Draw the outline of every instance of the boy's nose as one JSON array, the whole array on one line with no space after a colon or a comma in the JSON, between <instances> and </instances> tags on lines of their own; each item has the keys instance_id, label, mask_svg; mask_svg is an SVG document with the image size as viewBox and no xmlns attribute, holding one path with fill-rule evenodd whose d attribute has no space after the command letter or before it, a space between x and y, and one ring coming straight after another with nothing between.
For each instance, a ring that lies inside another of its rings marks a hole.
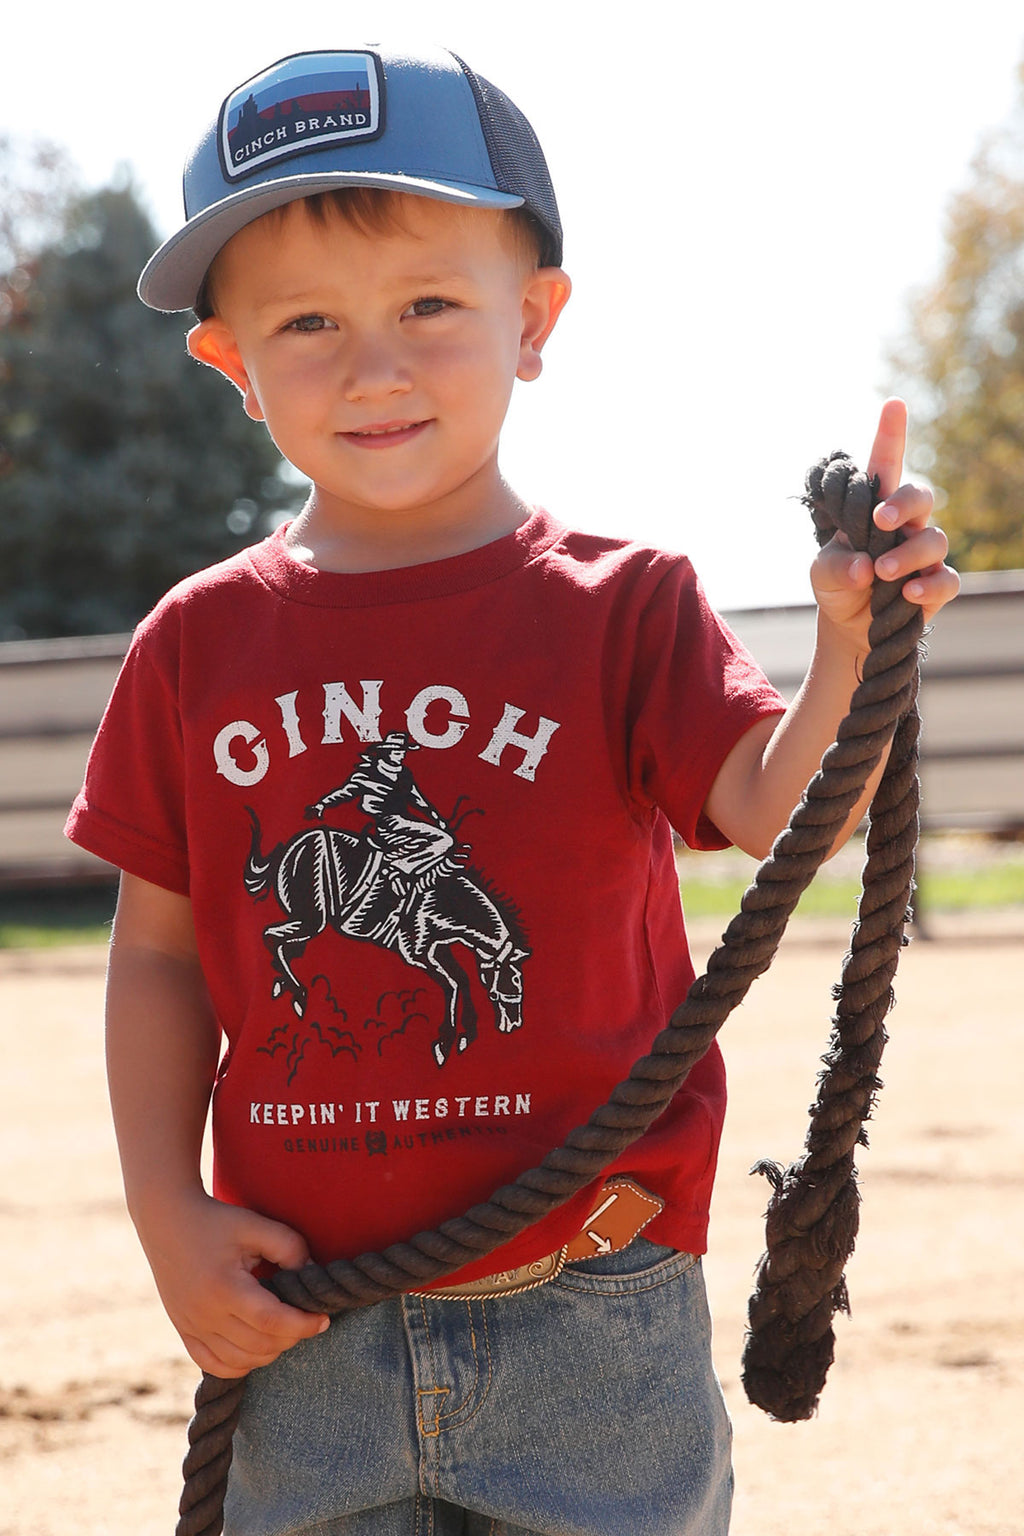
<instances>
[{"instance_id":1,"label":"boy's nose","mask_svg":"<svg viewBox=\"0 0 1024 1536\"><path fill-rule=\"evenodd\" d=\"M352 402L408 393L412 386L412 380L407 368L395 347L383 339L366 337L360 340L347 350L344 368L344 391L346 399Z\"/></svg>"}]
</instances>

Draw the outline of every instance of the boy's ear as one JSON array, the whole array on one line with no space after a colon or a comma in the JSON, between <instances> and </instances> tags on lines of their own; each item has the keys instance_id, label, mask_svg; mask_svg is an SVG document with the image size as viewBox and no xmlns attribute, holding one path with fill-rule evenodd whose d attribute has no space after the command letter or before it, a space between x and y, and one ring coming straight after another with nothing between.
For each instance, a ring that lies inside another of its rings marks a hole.
<instances>
[{"instance_id":1,"label":"boy's ear","mask_svg":"<svg viewBox=\"0 0 1024 1536\"><path fill-rule=\"evenodd\" d=\"M569 276L560 268L544 266L531 275L525 291L523 305L523 323L517 377L528 382L538 377L542 369L541 351L572 291Z\"/></svg>"},{"instance_id":2,"label":"boy's ear","mask_svg":"<svg viewBox=\"0 0 1024 1536\"><path fill-rule=\"evenodd\" d=\"M218 370L237 387L243 396L244 409L251 419L260 421L265 418L246 369L232 331L221 318L214 316L202 321L188 332L186 340L187 349L193 358Z\"/></svg>"}]
</instances>

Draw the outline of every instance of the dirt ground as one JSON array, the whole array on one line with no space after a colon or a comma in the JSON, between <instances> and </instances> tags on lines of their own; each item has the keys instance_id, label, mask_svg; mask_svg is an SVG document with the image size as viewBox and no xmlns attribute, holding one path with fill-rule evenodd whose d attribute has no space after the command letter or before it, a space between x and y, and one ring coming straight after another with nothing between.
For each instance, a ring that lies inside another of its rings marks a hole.
<instances>
[{"instance_id":1,"label":"dirt ground","mask_svg":"<svg viewBox=\"0 0 1024 1536\"><path fill-rule=\"evenodd\" d=\"M864 1204L859 1246L848 1273L854 1315L837 1320L838 1354L816 1419L796 1426L775 1425L746 1403L738 1377L747 1292L760 1247L767 1186L745 1172L761 1155L788 1161L799 1153L847 928L841 923L799 927L723 1033L733 1092L708 1257L719 1368L735 1426L737 1489L733 1536L1016 1536L1024 1532L1024 1123L1020 1045L1024 975L1024 910L935 922L932 942L913 944L901 967L872 1145L860 1158ZM81 949L0 954L4 1065L0 1107L0 1536L170 1536L195 1370L162 1315L123 1208L101 1065L102 951ZM718 930L705 927L693 936L703 958Z\"/></svg>"}]
</instances>

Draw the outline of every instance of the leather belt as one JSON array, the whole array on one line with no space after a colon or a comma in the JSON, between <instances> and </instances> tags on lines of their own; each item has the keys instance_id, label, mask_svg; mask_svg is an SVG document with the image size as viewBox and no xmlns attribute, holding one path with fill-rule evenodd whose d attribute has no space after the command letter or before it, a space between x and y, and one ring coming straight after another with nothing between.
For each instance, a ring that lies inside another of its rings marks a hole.
<instances>
[{"instance_id":1,"label":"leather belt","mask_svg":"<svg viewBox=\"0 0 1024 1536\"><path fill-rule=\"evenodd\" d=\"M580 1231L570 1242L555 1252L528 1264L452 1286L410 1292L431 1299L490 1299L531 1290L555 1278L567 1262L576 1262L619 1251L627 1246L663 1208L664 1202L627 1177L616 1176L606 1182L598 1194L594 1209L584 1222Z\"/></svg>"}]
</instances>

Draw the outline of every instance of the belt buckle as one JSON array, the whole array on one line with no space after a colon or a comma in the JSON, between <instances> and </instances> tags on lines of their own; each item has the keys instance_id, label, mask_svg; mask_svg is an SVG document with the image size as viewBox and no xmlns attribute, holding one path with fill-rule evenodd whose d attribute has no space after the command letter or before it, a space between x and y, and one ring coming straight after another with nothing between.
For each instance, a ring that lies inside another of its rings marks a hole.
<instances>
[{"instance_id":1,"label":"belt buckle","mask_svg":"<svg viewBox=\"0 0 1024 1536\"><path fill-rule=\"evenodd\" d=\"M577 1236L559 1250L529 1264L444 1288L413 1291L409 1294L436 1299L490 1299L522 1293L547 1283L559 1274L567 1261L574 1262L618 1251L626 1247L664 1207L664 1200L644 1189L628 1176L615 1175L603 1185L597 1197L599 1203L587 1218Z\"/></svg>"},{"instance_id":2,"label":"belt buckle","mask_svg":"<svg viewBox=\"0 0 1024 1536\"><path fill-rule=\"evenodd\" d=\"M410 1294L441 1300L477 1299L482 1300L517 1294L536 1288L555 1278L561 1271L566 1259L567 1245L559 1250L531 1263L505 1271L501 1271L450 1287L425 1291L415 1291Z\"/></svg>"}]
</instances>

